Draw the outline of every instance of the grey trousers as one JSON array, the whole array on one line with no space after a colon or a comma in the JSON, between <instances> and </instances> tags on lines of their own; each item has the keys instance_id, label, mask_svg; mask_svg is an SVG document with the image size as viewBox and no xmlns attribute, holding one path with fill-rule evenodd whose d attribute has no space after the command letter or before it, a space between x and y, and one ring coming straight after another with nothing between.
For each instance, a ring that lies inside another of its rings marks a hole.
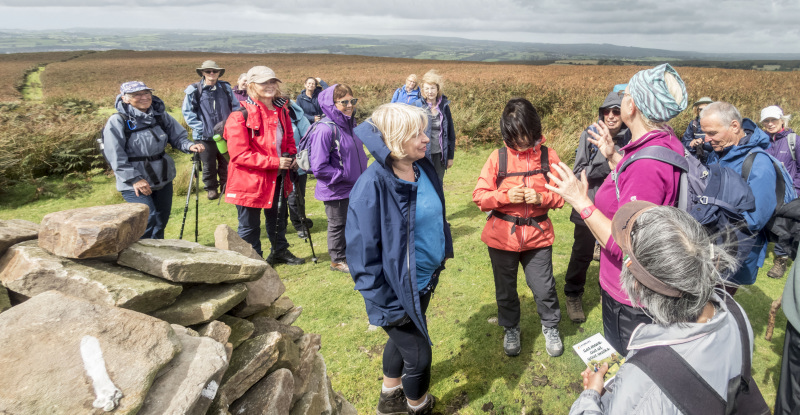
<instances>
[{"instance_id":1,"label":"grey trousers","mask_svg":"<svg viewBox=\"0 0 800 415\"><path fill-rule=\"evenodd\" d=\"M549 328L556 327L561 319L561 314L552 267L552 246L520 252L500 250L490 247L488 248L494 276L499 325L505 327L513 327L518 325L520 320L520 303L517 288L517 276L519 265L522 264L527 284L533 293L542 325Z\"/></svg>"},{"instance_id":2,"label":"grey trousers","mask_svg":"<svg viewBox=\"0 0 800 415\"><path fill-rule=\"evenodd\" d=\"M349 199L342 199L340 200L324 201L325 211L328 220L327 233L328 250L332 262L346 262L346 256L345 252L346 248L345 229Z\"/></svg>"}]
</instances>

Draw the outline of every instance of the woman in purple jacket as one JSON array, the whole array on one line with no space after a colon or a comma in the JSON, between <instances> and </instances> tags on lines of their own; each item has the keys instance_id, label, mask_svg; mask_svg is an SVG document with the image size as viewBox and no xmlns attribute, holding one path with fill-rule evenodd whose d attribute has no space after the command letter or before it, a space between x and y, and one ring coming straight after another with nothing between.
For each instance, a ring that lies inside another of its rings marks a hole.
<instances>
[{"instance_id":1,"label":"woman in purple jacket","mask_svg":"<svg viewBox=\"0 0 800 415\"><path fill-rule=\"evenodd\" d=\"M309 156L310 168L317 180L314 196L324 204L328 222L327 234L328 250L331 257L331 270L350 273L346 260L345 226L350 192L357 179L367 169L367 159L361 140L352 132L356 125L354 114L357 102L350 87L344 84L335 84L320 92L318 99L319 104L325 117L313 126L308 139L310 143Z\"/></svg>"},{"instance_id":2,"label":"woman in purple jacket","mask_svg":"<svg viewBox=\"0 0 800 415\"><path fill-rule=\"evenodd\" d=\"M800 168L798 159L800 155L797 148L797 135L787 124L791 116L785 115L779 106L770 106L762 109L760 120L763 130L770 136L770 145L766 151L782 163L792 178L796 192L800 187ZM770 278L781 279L787 270L789 260L787 251L777 242L774 246L774 256L773 265L767 274Z\"/></svg>"},{"instance_id":3,"label":"woman in purple jacket","mask_svg":"<svg viewBox=\"0 0 800 415\"><path fill-rule=\"evenodd\" d=\"M641 323L650 324L653 320L641 309L635 308L621 285L620 276L623 263L623 253L611 234L611 219L620 207L633 200L647 201L660 205L671 206L677 201L680 171L669 164L651 159L642 159L632 164L621 174L617 176L617 168L639 151L649 146L662 146L683 155L683 145L667 123L687 107L686 88L678 73L668 64L662 64L652 69L640 71L631 78L626 89L620 92L622 98L620 111L622 120L631 130L631 141L621 149L622 156L614 150L614 142L605 124L601 120L596 123L589 139L606 157L612 172L605 180L596 193L594 204L587 194L588 184L584 172L579 180L565 163L553 164L552 169L558 175L548 174L552 184L546 187L562 196L579 214L601 245L600 277L604 336L614 348L623 355L627 355L627 346L633 330Z\"/></svg>"}]
</instances>

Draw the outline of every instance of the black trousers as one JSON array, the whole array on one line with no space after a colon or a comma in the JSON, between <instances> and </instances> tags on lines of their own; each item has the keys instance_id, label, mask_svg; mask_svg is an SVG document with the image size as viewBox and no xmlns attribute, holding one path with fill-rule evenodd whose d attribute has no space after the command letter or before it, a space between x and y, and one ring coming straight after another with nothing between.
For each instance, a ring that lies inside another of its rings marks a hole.
<instances>
[{"instance_id":1,"label":"black trousers","mask_svg":"<svg viewBox=\"0 0 800 415\"><path fill-rule=\"evenodd\" d=\"M508 251L488 247L495 281L496 299L498 310L498 325L505 327L514 327L519 324L521 312L517 286L518 265L522 264L527 284L533 293L542 325L549 328L556 327L562 318L552 269L552 246L520 252Z\"/></svg>"},{"instance_id":2,"label":"black trousers","mask_svg":"<svg viewBox=\"0 0 800 415\"><path fill-rule=\"evenodd\" d=\"M575 224L574 229L574 241L568 266L565 276L565 281L564 292L566 296L575 297L583 295L587 271L592 261L596 241L594 236L588 227L584 225Z\"/></svg>"},{"instance_id":3,"label":"black trousers","mask_svg":"<svg viewBox=\"0 0 800 415\"><path fill-rule=\"evenodd\" d=\"M288 204L290 220L294 227L295 231L302 231L302 227L301 218L305 218L305 197L308 174L303 174L301 175L296 175L296 177L293 181L293 190L288 196L287 202Z\"/></svg>"},{"instance_id":4,"label":"black trousers","mask_svg":"<svg viewBox=\"0 0 800 415\"><path fill-rule=\"evenodd\" d=\"M203 140L202 143L205 147L205 151L199 153L202 162L203 172L202 179L204 184L205 190L210 190L215 189L221 191L227 182L228 166L228 161L219 151L216 144L213 140Z\"/></svg>"},{"instance_id":5,"label":"black trousers","mask_svg":"<svg viewBox=\"0 0 800 415\"><path fill-rule=\"evenodd\" d=\"M417 327L412 321L400 326L383 327L389 337L383 352L383 374L390 378L401 378L405 396L412 400L418 400L425 396L430 385L432 358L432 351L431 346L422 332ZM423 316L426 320L425 314L431 299L432 290L420 296L420 303Z\"/></svg>"},{"instance_id":6,"label":"black trousers","mask_svg":"<svg viewBox=\"0 0 800 415\"><path fill-rule=\"evenodd\" d=\"M652 319L645 314L641 309L623 304L612 298L606 291L601 289L602 314L603 320L604 336L611 346L615 348L621 355L627 356L628 352L627 346L630 340L632 333L639 324L649 324L653 323Z\"/></svg>"},{"instance_id":7,"label":"black trousers","mask_svg":"<svg viewBox=\"0 0 800 415\"><path fill-rule=\"evenodd\" d=\"M781 368L781 373L779 382L774 410L774 415L796 415L800 414L800 334L788 321L787 324Z\"/></svg>"}]
</instances>

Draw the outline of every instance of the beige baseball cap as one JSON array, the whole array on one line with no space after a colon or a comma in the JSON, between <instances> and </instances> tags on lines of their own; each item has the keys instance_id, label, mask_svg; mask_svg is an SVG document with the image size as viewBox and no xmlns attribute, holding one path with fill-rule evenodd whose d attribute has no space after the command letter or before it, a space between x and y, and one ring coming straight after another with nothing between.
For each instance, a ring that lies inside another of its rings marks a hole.
<instances>
[{"instance_id":1,"label":"beige baseball cap","mask_svg":"<svg viewBox=\"0 0 800 415\"><path fill-rule=\"evenodd\" d=\"M253 66L247 73L247 83L262 83L274 79L281 83L281 80L277 77L275 73L271 68L264 66Z\"/></svg>"}]
</instances>

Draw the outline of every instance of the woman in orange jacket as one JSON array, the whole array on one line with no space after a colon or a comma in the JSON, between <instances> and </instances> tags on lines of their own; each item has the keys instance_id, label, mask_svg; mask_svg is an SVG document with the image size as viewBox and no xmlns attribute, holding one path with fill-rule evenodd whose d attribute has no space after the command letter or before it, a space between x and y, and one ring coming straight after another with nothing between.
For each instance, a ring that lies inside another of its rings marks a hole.
<instances>
[{"instance_id":1,"label":"woman in orange jacket","mask_svg":"<svg viewBox=\"0 0 800 415\"><path fill-rule=\"evenodd\" d=\"M504 352L510 356L518 355L521 348L519 323L520 319L520 303L516 287L518 267L522 264L528 286L533 292L541 322L548 355L559 356L564 352L558 327L561 317L552 268L552 245L554 241L553 225L547 216L549 210L563 207L564 201L560 195L545 189L550 164L561 162L555 152L542 145L545 140L542 134L540 117L530 102L522 98L509 100L503 112L500 125L505 147L493 152L484 166L473 194L473 201L485 212L489 212L481 239L487 244L494 274L499 325L504 327Z\"/></svg>"}]
</instances>

